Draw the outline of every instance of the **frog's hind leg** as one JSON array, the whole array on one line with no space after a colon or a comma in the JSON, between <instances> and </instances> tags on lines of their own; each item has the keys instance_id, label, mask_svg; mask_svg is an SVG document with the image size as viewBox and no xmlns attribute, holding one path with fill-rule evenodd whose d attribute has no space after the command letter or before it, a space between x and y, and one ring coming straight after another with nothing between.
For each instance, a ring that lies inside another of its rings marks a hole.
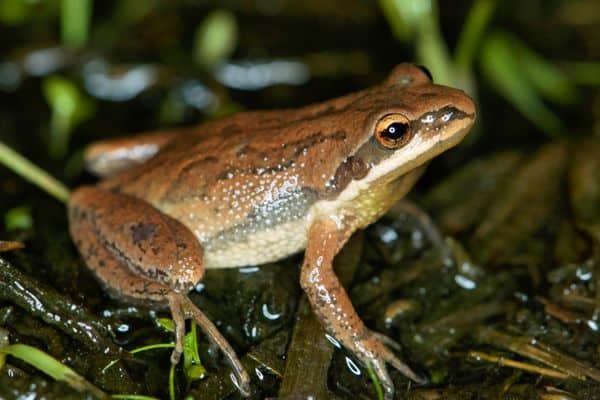
<instances>
[{"instance_id":1,"label":"frog's hind leg","mask_svg":"<svg viewBox=\"0 0 600 400\"><path fill-rule=\"evenodd\" d=\"M427 213L416 204L404 199L397 203L390 209L388 213L396 218L403 216L406 216L414 219L419 224L421 229L427 238L438 252L441 258L444 263L451 263L453 260L453 255L451 250L445 241L444 236L435 223Z\"/></svg>"},{"instance_id":2,"label":"frog's hind leg","mask_svg":"<svg viewBox=\"0 0 600 400\"><path fill-rule=\"evenodd\" d=\"M236 376L235 384L243 395L250 396L250 377L242 365L235 352L227 341L221 334L209 318L185 295L173 292L168 295L169 303L176 327L176 336L181 336L177 341L178 345L183 343L183 329L179 330L178 327L183 326L185 319L191 319L196 322L212 343L219 347L226 357ZM172 362L177 363L183 349L180 345L179 348L176 347L172 354Z\"/></svg>"},{"instance_id":3,"label":"frog's hind leg","mask_svg":"<svg viewBox=\"0 0 600 400\"><path fill-rule=\"evenodd\" d=\"M163 147L180 134L174 131L162 131L133 136L107 140L96 142L88 146L85 151L84 158L86 169L95 175L102 177L114 175L141 164L153 156Z\"/></svg>"},{"instance_id":4,"label":"frog's hind leg","mask_svg":"<svg viewBox=\"0 0 600 400\"><path fill-rule=\"evenodd\" d=\"M163 307L169 306L175 323L176 345L171 357L172 363L177 363L182 352L186 319L194 319L205 333L225 354L237 377L238 388L245 394L249 393L249 376L242 366L234 351L210 320L185 295L203 278L202 248L194 234L185 226L144 201L125 194L94 187L82 187L73 192L68 204L71 235L83 258L107 291L115 297L140 304Z\"/></svg>"}]
</instances>

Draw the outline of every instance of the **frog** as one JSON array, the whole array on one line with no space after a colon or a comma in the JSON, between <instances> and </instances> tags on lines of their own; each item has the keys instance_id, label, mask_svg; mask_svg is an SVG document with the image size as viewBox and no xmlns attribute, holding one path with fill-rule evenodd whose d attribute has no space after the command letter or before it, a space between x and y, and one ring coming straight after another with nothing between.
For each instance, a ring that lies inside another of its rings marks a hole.
<instances>
[{"instance_id":1,"label":"frog","mask_svg":"<svg viewBox=\"0 0 600 400\"><path fill-rule=\"evenodd\" d=\"M82 258L109 295L126 302L170 311L175 325L175 346L171 354L171 363L180 362L186 320L193 320L224 355L233 372L230 376L244 396L250 392L250 377L231 346L207 316L190 299L188 294L201 282L206 269L239 268L269 263L305 251L299 275L300 284L324 330L377 375L387 399L393 396L394 386L387 369L388 364L415 382L426 382L393 352L399 345L392 339L365 326L331 266L334 258L355 231L365 228L381 217L411 189L431 159L461 142L477 119L474 102L463 90L435 84L426 68L405 62L396 66L382 83L357 92L295 109L246 111L195 126L102 141L90 145L85 152L86 165L91 172L102 178L97 184L82 186L73 191L68 202L69 231Z\"/></svg>"}]
</instances>

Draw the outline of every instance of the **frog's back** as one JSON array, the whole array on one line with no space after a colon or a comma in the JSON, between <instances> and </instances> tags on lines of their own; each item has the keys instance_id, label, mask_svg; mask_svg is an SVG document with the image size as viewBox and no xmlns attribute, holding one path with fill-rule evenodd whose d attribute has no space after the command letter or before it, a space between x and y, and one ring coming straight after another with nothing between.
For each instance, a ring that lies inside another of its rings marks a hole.
<instances>
[{"instance_id":1,"label":"frog's back","mask_svg":"<svg viewBox=\"0 0 600 400\"><path fill-rule=\"evenodd\" d=\"M204 247L206 266L210 268L236 267L273 261L302 250L305 246L308 227L310 223L309 210L315 202L327 195L326 187L339 166L352 150L352 140L348 140L349 133L340 128L335 119L342 116L344 101L334 104L330 102L297 110L242 113L220 121L209 122L175 139L144 164L104 181L102 186L123 192L142 199L181 222L194 232Z\"/></svg>"}]
</instances>

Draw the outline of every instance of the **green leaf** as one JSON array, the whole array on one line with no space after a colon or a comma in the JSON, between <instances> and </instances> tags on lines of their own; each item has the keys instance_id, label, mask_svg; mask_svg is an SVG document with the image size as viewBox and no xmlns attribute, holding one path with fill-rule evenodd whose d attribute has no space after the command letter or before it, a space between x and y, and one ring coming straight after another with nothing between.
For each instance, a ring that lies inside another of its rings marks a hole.
<instances>
[{"instance_id":1,"label":"green leaf","mask_svg":"<svg viewBox=\"0 0 600 400\"><path fill-rule=\"evenodd\" d=\"M197 29L194 38L193 58L196 64L202 67L209 68L213 67L221 61L229 57L236 48L238 32L235 16L231 12L224 10L217 10L207 16Z\"/></svg>"},{"instance_id":2,"label":"green leaf","mask_svg":"<svg viewBox=\"0 0 600 400\"><path fill-rule=\"evenodd\" d=\"M481 62L482 69L487 78L497 91L519 110L523 115L534 123L547 134L555 135L563 131L562 124L558 117L547 108L542 101L529 77L525 72L522 65L515 55L516 51L512 37L508 34L503 32L496 32L488 36L482 49Z\"/></svg>"},{"instance_id":3,"label":"green leaf","mask_svg":"<svg viewBox=\"0 0 600 400\"><path fill-rule=\"evenodd\" d=\"M202 365L198 350L197 337L197 330L196 325L193 321L192 324L191 331L185 335L184 340L183 354L184 358L184 370L189 383L202 378L206 375L206 371L203 365Z\"/></svg>"},{"instance_id":4,"label":"green leaf","mask_svg":"<svg viewBox=\"0 0 600 400\"><path fill-rule=\"evenodd\" d=\"M50 130L50 153L52 157L57 158L63 157L66 154L71 133L77 125L87 119L92 115L94 108L94 103L80 91L76 85L67 79L59 76L53 76L46 78L43 82L43 93L52 111Z\"/></svg>"},{"instance_id":5,"label":"green leaf","mask_svg":"<svg viewBox=\"0 0 600 400\"><path fill-rule=\"evenodd\" d=\"M7 231L11 231L23 229L30 229L33 225L33 220L31 214L31 207L27 205L11 208L5 215L4 218L5 228Z\"/></svg>"},{"instance_id":6,"label":"green leaf","mask_svg":"<svg viewBox=\"0 0 600 400\"><path fill-rule=\"evenodd\" d=\"M157 318L155 322L159 325L158 326L169 332L174 333L175 331L175 325L173 320L168 318Z\"/></svg>"}]
</instances>

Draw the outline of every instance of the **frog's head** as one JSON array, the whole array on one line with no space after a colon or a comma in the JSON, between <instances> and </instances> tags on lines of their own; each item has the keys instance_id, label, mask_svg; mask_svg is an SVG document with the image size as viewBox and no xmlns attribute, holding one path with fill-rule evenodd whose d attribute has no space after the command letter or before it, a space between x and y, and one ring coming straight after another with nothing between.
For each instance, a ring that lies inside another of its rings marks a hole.
<instances>
[{"instance_id":1,"label":"frog's head","mask_svg":"<svg viewBox=\"0 0 600 400\"><path fill-rule=\"evenodd\" d=\"M354 155L362 160L368 168L369 172L363 179L367 181L377 180L385 176L395 177L405 174L417 168L442 152L458 144L469 131L475 120L475 106L471 98L461 90L433 84L429 72L424 68L409 64L402 64L395 68L385 82L371 91L368 97L369 104L357 105L371 111L365 116L362 128L368 137Z\"/></svg>"}]
</instances>

